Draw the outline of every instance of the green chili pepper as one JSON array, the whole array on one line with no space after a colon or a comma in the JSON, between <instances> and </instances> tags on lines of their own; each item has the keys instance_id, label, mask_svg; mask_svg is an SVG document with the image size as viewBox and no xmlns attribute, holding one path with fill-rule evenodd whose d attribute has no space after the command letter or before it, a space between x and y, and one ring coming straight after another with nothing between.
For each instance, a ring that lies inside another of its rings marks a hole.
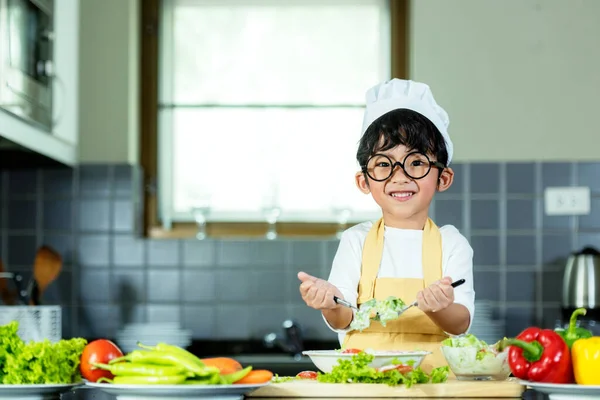
<instances>
[{"instance_id":1,"label":"green chili pepper","mask_svg":"<svg viewBox=\"0 0 600 400\"><path fill-rule=\"evenodd\" d=\"M116 376L113 380L113 384L130 384L134 385L139 384L180 384L184 383L187 378L185 375L175 375L173 376Z\"/></svg>"},{"instance_id":2,"label":"green chili pepper","mask_svg":"<svg viewBox=\"0 0 600 400\"><path fill-rule=\"evenodd\" d=\"M189 379L184 382L184 384L191 385L216 385L222 383L222 378L219 374L215 374L209 377L201 378Z\"/></svg>"},{"instance_id":3,"label":"green chili pepper","mask_svg":"<svg viewBox=\"0 0 600 400\"><path fill-rule=\"evenodd\" d=\"M101 369L110 371L115 376L171 376L185 374L187 372L185 368L180 366L166 366L147 364L142 364L123 362L112 364L93 363L93 366ZM194 376L194 374L189 371L188 376Z\"/></svg>"},{"instance_id":4,"label":"green chili pepper","mask_svg":"<svg viewBox=\"0 0 600 400\"><path fill-rule=\"evenodd\" d=\"M205 367L194 362L188 358L180 355L167 352L135 350L124 356L113 359L109 361L110 365L124 361L129 361L133 363L148 364L154 364L168 366L182 367L188 371L200 376L210 375L219 370L215 367Z\"/></svg>"},{"instance_id":5,"label":"green chili pepper","mask_svg":"<svg viewBox=\"0 0 600 400\"><path fill-rule=\"evenodd\" d=\"M568 329L554 329L563 339L567 344L570 349L575 341L579 339L588 338L592 337L594 335L589 330L580 327L576 327L576 323L578 315L586 315L586 308L578 308L572 313Z\"/></svg>"},{"instance_id":6,"label":"green chili pepper","mask_svg":"<svg viewBox=\"0 0 600 400\"><path fill-rule=\"evenodd\" d=\"M166 343L159 343L155 346L150 346L144 345L139 342L137 344L139 347L144 349L170 353L177 354L190 359L202 366L205 364L196 356L192 353L178 346L170 345Z\"/></svg>"},{"instance_id":7,"label":"green chili pepper","mask_svg":"<svg viewBox=\"0 0 600 400\"><path fill-rule=\"evenodd\" d=\"M252 368L252 366L248 366L248 367L230 374L222 375L221 378L221 383L226 384L232 384L242 379L251 372Z\"/></svg>"}]
</instances>

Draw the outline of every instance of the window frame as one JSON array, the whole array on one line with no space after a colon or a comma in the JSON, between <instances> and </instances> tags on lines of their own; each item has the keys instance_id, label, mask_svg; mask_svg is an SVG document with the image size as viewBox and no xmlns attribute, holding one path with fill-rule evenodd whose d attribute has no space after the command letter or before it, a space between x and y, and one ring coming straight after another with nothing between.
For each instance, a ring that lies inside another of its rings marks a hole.
<instances>
[{"instance_id":1,"label":"window frame","mask_svg":"<svg viewBox=\"0 0 600 400\"><path fill-rule=\"evenodd\" d=\"M153 238L193 238L197 232L197 225L192 222L173 222L170 229L165 229L159 218L159 210L157 185L159 171L158 148L158 114L158 96L160 80L159 35L161 16L161 0L140 0L140 132L139 141L143 204L143 236ZM409 79L409 60L410 0L389 0L390 8L391 77ZM249 222L208 222L207 227L208 237L230 237L234 236L251 237L263 237L267 230L267 223ZM332 237L338 229L337 223L289 222L276 223L279 237L311 236L316 237Z\"/></svg>"}]
</instances>

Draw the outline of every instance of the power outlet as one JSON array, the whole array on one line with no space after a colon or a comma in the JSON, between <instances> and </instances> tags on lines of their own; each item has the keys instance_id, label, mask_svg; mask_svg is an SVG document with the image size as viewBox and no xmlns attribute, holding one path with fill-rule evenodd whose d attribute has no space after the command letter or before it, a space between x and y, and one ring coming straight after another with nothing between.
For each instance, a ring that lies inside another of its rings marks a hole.
<instances>
[{"instance_id":1,"label":"power outlet","mask_svg":"<svg viewBox=\"0 0 600 400\"><path fill-rule=\"evenodd\" d=\"M590 187L550 187L545 189L545 213L550 216L557 215L585 215L590 213Z\"/></svg>"}]
</instances>

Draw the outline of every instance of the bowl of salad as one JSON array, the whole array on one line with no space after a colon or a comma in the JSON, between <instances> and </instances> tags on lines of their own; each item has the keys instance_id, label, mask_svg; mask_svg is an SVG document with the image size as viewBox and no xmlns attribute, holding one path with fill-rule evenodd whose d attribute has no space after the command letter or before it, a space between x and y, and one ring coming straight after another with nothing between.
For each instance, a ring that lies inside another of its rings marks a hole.
<instances>
[{"instance_id":1,"label":"bowl of salad","mask_svg":"<svg viewBox=\"0 0 600 400\"><path fill-rule=\"evenodd\" d=\"M446 339L442 342L441 350L451 370L458 380L506 380L509 376L511 372L507 359L507 349L500 350L500 341L494 344L490 345L485 342L478 339L473 334L468 334Z\"/></svg>"},{"instance_id":2,"label":"bowl of salad","mask_svg":"<svg viewBox=\"0 0 600 400\"><path fill-rule=\"evenodd\" d=\"M368 366L378 369L387 368L398 368L401 366L411 366L413 369L419 367L425 357L432 352L424 351L388 351L365 349L364 352L373 355L373 359ZM359 349L337 349L335 350L323 350L303 351L303 354L308 356L316 367L324 373L330 373L340 360L346 360L350 361L354 355L363 351Z\"/></svg>"}]
</instances>

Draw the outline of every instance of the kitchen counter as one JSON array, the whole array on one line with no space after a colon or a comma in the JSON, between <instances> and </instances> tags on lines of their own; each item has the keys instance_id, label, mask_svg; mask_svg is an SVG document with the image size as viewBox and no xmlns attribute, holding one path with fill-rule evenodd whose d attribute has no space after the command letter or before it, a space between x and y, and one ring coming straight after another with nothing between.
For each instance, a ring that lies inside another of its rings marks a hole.
<instances>
[{"instance_id":1,"label":"kitchen counter","mask_svg":"<svg viewBox=\"0 0 600 400\"><path fill-rule=\"evenodd\" d=\"M61 400L114 400L117 398L97 390L91 389L79 389L62 395ZM547 396L538 393L531 390L526 390L521 397L521 399L526 400L548 400ZM247 398L247 400L265 400L268 398L252 397L251 398ZM285 400L306 399L301 397L286 397ZM312 397L311 400L320 400L325 398ZM440 399L457 399L454 397L447 397L445 398L437 398ZM494 398L486 398L486 400L494 400ZM331 400L331 398L327 398L327 400ZM470 398L474 400L476 398Z\"/></svg>"},{"instance_id":2,"label":"kitchen counter","mask_svg":"<svg viewBox=\"0 0 600 400\"><path fill-rule=\"evenodd\" d=\"M444 383L416 384L408 389L405 385L391 386L380 384L335 384L321 383L309 380L297 380L273 384L260 388L248 395L253 399L258 398L320 398L400 398L408 399L427 398L512 398L516 399L521 398L525 388L515 379L510 379L502 381L470 381L449 379Z\"/></svg>"}]
</instances>

